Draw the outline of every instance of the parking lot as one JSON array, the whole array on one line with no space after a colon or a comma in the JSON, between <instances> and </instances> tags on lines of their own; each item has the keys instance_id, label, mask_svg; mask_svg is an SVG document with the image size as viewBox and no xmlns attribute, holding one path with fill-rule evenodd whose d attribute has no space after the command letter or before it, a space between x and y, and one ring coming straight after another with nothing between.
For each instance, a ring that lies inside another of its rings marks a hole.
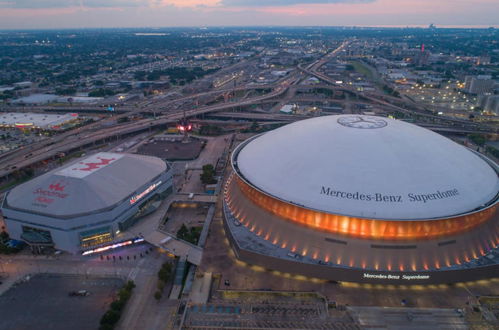
<instances>
[{"instance_id":1,"label":"parking lot","mask_svg":"<svg viewBox=\"0 0 499 330\"><path fill-rule=\"evenodd\" d=\"M116 293L123 284L122 279L86 276L52 275L37 275L24 282L12 287L0 297L0 311L3 316L0 325L0 330L42 329L46 330L67 329L75 330L98 329L99 321L113 299ZM84 290L89 292L88 296L70 296L69 292Z\"/></svg>"},{"instance_id":2,"label":"parking lot","mask_svg":"<svg viewBox=\"0 0 499 330\"><path fill-rule=\"evenodd\" d=\"M185 160L191 160L198 157L202 149L202 141L192 138L187 142L183 141L180 139L154 139L153 141L145 143L138 148L138 154L153 156L172 161Z\"/></svg>"},{"instance_id":3,"label":"parking lot","mask_svg":"<svg viewBox=\"0 0 499 330\"><path fill-rule=\"evenodd\" d=\"M327 313L324 301L318 295L307 293L299 293L293 294L287 293L253 292L219 291L212 303L205 305L193 305L188 309L185 324L186 328L273 328L296 329L360 329L346 311L331 313Z\"/></svg>"}]
</instances>

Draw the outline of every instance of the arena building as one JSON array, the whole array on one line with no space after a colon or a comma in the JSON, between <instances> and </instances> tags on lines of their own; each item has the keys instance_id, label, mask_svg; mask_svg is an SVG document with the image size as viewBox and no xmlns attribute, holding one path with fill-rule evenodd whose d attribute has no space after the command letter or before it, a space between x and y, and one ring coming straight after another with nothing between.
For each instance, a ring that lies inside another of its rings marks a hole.
<instances>
[{"instance_id":1,"label":"arena building","mask_svg":"<svg viewBox=\"0 0 499 330\"><path fill-rule=\"evenodd\" d=\"M163 160L153 157L130 154L101 152L76 161L42 175L16 187L7 193L3 201L2 210L6 225L11 238L23 240L34 248L52 247L73 253L81 252L115 242L119 233L133 225L151 206L152 201L162 198L170 192L172 187L172 170Z\"/></svg>"},{"instance_id":2,"label":"arena building","mask_svg":"<svg viewBox=\"0 0 499 330\"><path fill-rule=\"evenodd\" d=\"M499 187L498 166L490 160L442 136L420 127L401 121L371 116L342 115L315 118L294 123L247 140L236 148L232 156L232 173L226 183L224 201L225 228L236 255L241 260L275 270L340 281L404 284L441 283L472 280L499 275L499 220L497 209Z\"/></svg>"}]
</instances>

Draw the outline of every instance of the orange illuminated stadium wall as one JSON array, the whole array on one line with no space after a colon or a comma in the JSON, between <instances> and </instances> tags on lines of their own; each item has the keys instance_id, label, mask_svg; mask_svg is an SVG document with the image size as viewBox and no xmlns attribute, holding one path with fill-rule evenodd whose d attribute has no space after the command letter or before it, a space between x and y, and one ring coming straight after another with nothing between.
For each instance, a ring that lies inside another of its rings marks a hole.
<instances>
[{"instance_id":1,"label":"orange illuminated stadium wall","mask_svg":"<svg viewBox=\"0 0 499 330\"><path fill-rule=\"evenodd\" d=\"M277 199L263 193L250 186L238 176L236 176L238 186L247 198L263 209L282 218L316 229L360 238L386 240L414 240L435 238L464 232L478 225L491 219L495 214L497 205L476 213L439 220L419 220L415 221L401 220L373 220L333 214L303 208Z\"/></svg>"}]
</instances>

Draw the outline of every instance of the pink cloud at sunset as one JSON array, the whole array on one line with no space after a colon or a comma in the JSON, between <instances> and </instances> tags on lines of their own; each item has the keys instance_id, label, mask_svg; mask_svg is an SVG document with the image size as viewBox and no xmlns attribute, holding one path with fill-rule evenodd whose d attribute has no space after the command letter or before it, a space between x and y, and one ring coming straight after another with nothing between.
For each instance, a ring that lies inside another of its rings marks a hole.
<instances>
[{"instance_id":1,"label":"pink cloud at sunset","mask_svg":"<svg viewBox=\"0 0 499 330\"><path fill-rule=\"evenodd\" d=\"M230 7L218 8L218 10L236 11L249 10L253 10L266 13L290 15L296 16L335 15L339 14L346 15L376 15L380 14L389 15L404 13L433 13L440 12L445 13L466 11L486 7L499 9L499 2L496 0L478 0L473 2L462 0L439 0L441 1L429 0L406 1L402 0L379 0L375 1L347 3L343 2L323 4L314 3L304 4L298 4L286 6L262 6L258 8L252 7Z\"/></svg>"},{"instance_id":2,"label":"pink cloud at sunset","mask_svg":"<svg viewBox=\"0 0 499 330\"><path fill-rule=\"evenodd\" d=\"M495 26L499 25L499 20L496 14L499 10L499 0L477 0L473 1L457 0L286 0L106 0L48 0L44 1L26 0L0 0L0 29L48 27L125 27L142 26L161 27L165 26L264 25L387 25L425 25L432 23L439 25L472 25ZM28 22L21 19L28 17L33 18Z\"/></svg>"}]
</instances>

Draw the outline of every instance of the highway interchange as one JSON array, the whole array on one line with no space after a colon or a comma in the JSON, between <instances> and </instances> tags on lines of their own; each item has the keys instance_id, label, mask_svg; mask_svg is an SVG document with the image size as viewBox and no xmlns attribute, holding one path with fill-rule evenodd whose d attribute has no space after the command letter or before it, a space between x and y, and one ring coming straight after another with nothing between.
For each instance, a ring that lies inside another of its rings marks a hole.
<instances>
[{"instance_id":1,"label":"highway interchange","mask_svg":"<svg viewBox=\"0 0 499 330\"><path fill-rule=\"evenodd\" d=\"M284 102L294 96L297 90L302 90L322 88L345 93L355 96L359 102L370 103L389 111L396 111L411 115L417 115L421 120L421 124L435 130L458 133L471 133L476 132L497 134L498 128L465 120L436 115L429 112L417 104L411 103L407 100L387 96L380 93L361 93L350 87L340 86L332 79L318 71L320 67L339 54L348 44L348 40L333 51L306 66L298 65L297 69L273 84L257 85L249 85L208 91L171 99L148 99L138 105L132 106L126 105L120 108L121 113L110 116L104 119L82 127L56 135L11 152L0 155L0 177L4 177L15 171L61 154L108 139L140 132L178 122L184 117L191 118L210 113L223 112L227 117L227 111L239 108L270 102ZM283 114L271 113L262 114L247 112L239 112L234 114L234 119L282 121L291 121L295 119L290 116L283 118ZM211 105L203 105L191 107L178 107L186 101L196 102L203 97L208 97L215 102L222 97L222 101ZM319 85L298 85L306 76L315 76L323 83ZM119 119L138 113L145 114L150 113L149 117L120 123ZM239 99L231 98L236 92L247 91L246 96ZM260 95L248 96L253 91L271 91ZM303 116L295 116L296 120L303 119ZM34 111L41 109L34 107Z\"/></svg>"}]
</instances>

